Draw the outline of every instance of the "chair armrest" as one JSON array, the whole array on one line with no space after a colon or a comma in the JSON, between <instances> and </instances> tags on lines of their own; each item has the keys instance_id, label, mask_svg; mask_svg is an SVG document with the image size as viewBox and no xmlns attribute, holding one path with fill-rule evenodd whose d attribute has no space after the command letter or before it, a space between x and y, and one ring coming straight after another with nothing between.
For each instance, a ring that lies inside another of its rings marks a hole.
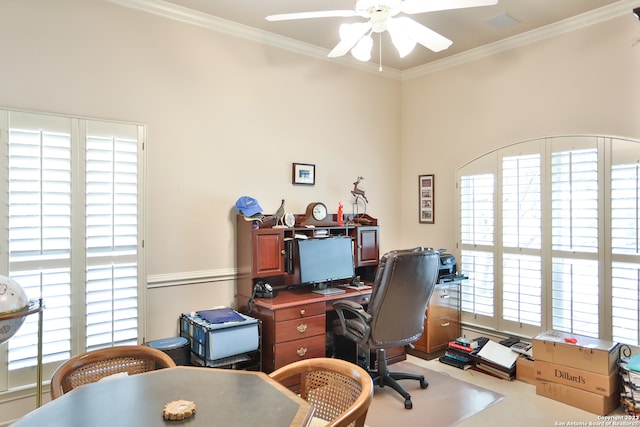
<instances>
[{"instance_id":1,"label":"chair armrest","mask_svg":"<svg viewBox=\"0 0 640 427\"><path fill-rule=\"evenodd\" d=\"M369 323L373 317L366 312L362 305L349 300L339 300L333 303L333 307L338 316L339 326L333 330L338 334L342 335L346 338L359 344L365 344L369 337L370 331ZM350 318L345 318L345 312L351 314Z\"/></svg>"},{"instance_id":2,"label":"chair armrest","mask_svg":"<svg viewBox=\"0 0 640 427\"><path fill-rule=\"evenodd\" d=\"M351 313L360 318L367 323L369 323L372 317L369 313L367 313L362 305L353 301L349 300L338 300L332 304L334 309L342 320L344 317L344 311L347 311Z\"/></svg>"}]
</instances>

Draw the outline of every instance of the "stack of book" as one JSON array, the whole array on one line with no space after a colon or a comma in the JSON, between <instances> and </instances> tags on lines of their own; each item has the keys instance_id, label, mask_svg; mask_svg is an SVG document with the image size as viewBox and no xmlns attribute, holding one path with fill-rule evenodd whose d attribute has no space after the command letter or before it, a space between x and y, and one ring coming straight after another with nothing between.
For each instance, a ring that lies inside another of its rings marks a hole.
<instances>
[{"instance_id":1,"label":"stack of book","mask_svg":"<svg viewBox=\"0 0 640 427\"><path fill-rule=\"evenodd\" d=\"M480 340L472 340L464 337L460 337L453 341L449 342L447 349L444 355L439 358L440 362L465 370L474 367L475 363L474 355L478 352L482 345Z\"/></svg>"},{"instance_id":2,"label":"stack of book","mask_svg":"<svg viewBox=\"0 0 640 427\"><path fill-rule=\"evenodd\" d=\"M488 340L482 348L475 356L475 362L474 369L502 379L511 380L516 377L516 363L519 353L515 352L511 348L490 340Z\"/></svg>"},{"instance_id":3,"label":"stack of book","mask_svg":"<svg viewBox=\"0 0 640 427\"><path fill-rule=\"evenodd\" d=\"M516 367L515 362L519 354L509 348L484 337L473 339L461 337L449 343L444 355L439 358L440 362L454 366L463 369L471 369L485 373L498 378L510 380L515 378L516 372Z\"/></svg>"}]
</instances>

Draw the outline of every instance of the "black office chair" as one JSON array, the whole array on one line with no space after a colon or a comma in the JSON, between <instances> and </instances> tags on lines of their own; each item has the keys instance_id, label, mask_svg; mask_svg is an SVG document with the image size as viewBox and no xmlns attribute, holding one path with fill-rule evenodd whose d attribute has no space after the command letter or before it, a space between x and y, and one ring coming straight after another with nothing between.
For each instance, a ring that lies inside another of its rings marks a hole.
<instances>
[{"instance_id":1,"label":"black office chair","mask_svg":"<svg viewBox=\"0 0 640 427\"><path fill-rule=\"evenodd\" d=\"M426 309L438 278L439 266L439 251L420 247L415 249L392 251L383 256L379 264L367 310L361 305L348 300L340 300L332 304L338 315L333 332L358 344L365 352L365 368L371 374L374 384L383 387L387 384L404 397L405 408L412 409L411 395L395 380L408 379L419 380L421 389L428 388L428 383L422 375L406 373L388 372L385 349L411 344L423 334ZM372 351L376 352L377 369L371 369L369 357Z\"/></svg>"}]
</instances>

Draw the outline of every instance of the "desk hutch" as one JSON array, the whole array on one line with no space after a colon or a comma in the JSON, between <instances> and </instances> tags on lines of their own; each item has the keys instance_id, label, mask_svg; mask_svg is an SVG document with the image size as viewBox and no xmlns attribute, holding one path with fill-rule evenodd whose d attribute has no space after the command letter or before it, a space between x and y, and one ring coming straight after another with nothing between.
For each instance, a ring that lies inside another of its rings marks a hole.
<instances>
[{"instance_id":1,"label":"desk hutch","mask_svg":"<svg viewBox=\"0 0 640 427\"><path fill-rule=\"evenodd\" d=\"M367 284L372 285L380 257L379 249L380 231L377 220L365 214L359 223L338 226L335 215L329 217L325 224L309 228L301 225L306 215L296 215L295 227L273 227L274 221L264 222L247 221L243 216L237 216L237 262L238 268L237 305L239 310L262 321L262 367L265 372L270 372L287 364L301 359L326 356L326 332L331 329L331 324L334 317L332 302L341 299L350 299L361 304L367 304L372 290L347 289L343 294L323 295L312 293L309 287L295 287L300 283L296 239L303 238L319 238L335 236L350 236L354 242L354 262L357 275ZM425 333L413 344L417 350L428 353L444 349L450 341L458 337L460 332L459 281L438 283L431 299L425 322ZM248 309L254 286L259 281L267 281L280 292L275 298L256 298ZM404 347L387 350L387 363L391 364L406 358Z\"/></svg>"},{"instance_id":2,"label":"desk hutch","mask_svg":"<svg viewBox=\"0 0 640 427\"><path fill-rule=\"evenodd\" d=\"M312 293L310 287L295 287L300 283L296 239L305 238L319 238L337 236L348 236L353 239L355 272L366 283L372 285L380 257L379 250L380 231L376 219L365 214L358 222L339 226L335 215L329 217L325 224L309 228L300 225L304 221L305 215L296 215L296 225L292 227L273 228L274 221L264 222L247 221L240 215L237 219L237 260L238 270L237 301L239 310L261 320L262 324L263 371L270 372L296 360L325 356L326 348L326 331L330 328L332 307L331 303L336 300L348 298L363 304L367 304L371 291L348 289L343 294L323 295ZM267 281L280 292L275 298L255 298L250 311L248 305L255 283L262 280Z\"/></svg>"}]
</instances>

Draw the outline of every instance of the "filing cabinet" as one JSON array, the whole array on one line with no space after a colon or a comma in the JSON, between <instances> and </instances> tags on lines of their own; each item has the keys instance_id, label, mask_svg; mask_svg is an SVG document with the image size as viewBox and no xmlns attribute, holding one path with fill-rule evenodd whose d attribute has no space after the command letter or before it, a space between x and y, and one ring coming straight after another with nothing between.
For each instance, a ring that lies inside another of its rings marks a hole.
<instances>
[{"instance_id":1,"label":"filing cabinet","mask_svg":"<svg viewBox=\"0 0 640 427\"><path fill-rule=\"evenodd\" d=\"M460 336L460 281L452 281L437 284L434 290L426 313L425 330L423 334L417 341L413 343L415 349L426 353L430 353L445 349L450 341L454 340Z\"/></svg>"}]
</instances>

